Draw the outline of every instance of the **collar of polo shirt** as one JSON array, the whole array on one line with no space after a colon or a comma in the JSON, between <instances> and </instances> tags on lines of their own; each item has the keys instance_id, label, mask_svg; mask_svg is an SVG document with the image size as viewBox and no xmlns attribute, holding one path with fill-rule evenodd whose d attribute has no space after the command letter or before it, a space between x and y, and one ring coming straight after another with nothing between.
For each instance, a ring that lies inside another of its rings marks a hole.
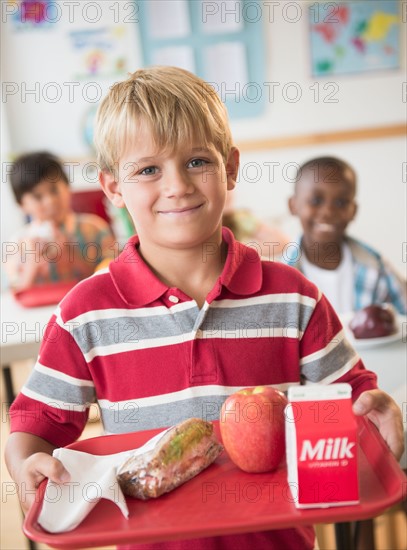
<instances>
[{"instance_id":1,"label":"collar of polo shirt","mask_svg":"<svg viewBox=\"0 0 407 550\"><path fill-rule=\"evenodd\" d=\"M134 307L141 307L158 299L168 291L169 287L156 277L141 257L138 251L139 239L137 235L130 238L120 256L110 264L109 269L114 284L121 297L125 302ZM238 295L250 295L260 290L262 282L262 272L261 261L254 250L235 240L231 231L227 228L223 228L222 236L228 247L226 261L219 280L219 284L214 286L208 297L208 301L213 301L220 293L223 285L231 292Z\"/></svg>"}]
</instances>

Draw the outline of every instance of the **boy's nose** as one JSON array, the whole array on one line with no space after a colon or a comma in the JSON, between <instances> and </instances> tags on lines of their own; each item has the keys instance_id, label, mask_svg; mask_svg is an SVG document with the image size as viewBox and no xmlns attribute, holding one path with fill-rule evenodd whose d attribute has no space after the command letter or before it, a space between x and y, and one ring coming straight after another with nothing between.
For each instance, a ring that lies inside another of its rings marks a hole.
<instances>
[{"instance_id":1,"label":"boy's nose","mask_svg":"<svg viewBox=\"0 0 407 550\"><path fill-rule=\"evenodd\" d=\"M48 195L44 196L43 203L43 205L47 210L52 211L58 206L58 197L52 194Z\"/></svg>"},{"instance_id":2,"label":"boy's nose","mask_svg":"<svg viewBox=\"0 0 407 550\"><path fill-rule=\"evenodd\" d=\"M323 207L322 210L322 218L325 220L330 220L335 214L335 210L334 205L328 202L326 202Z\"/></svg>"},{"instance_id":3,"label":"boy's nose","mask_svg":"<svg viewBox=\"0 0 407 550\"><path fill-rule=\"evenodd\" d=\"M194 186L192 182L187 175L182 173L178 171L172 171L171 174L168 174L164 185L164 189L165 195L169 197L176 196L182 196L186 194L191 194L194 190Z\"/></svg>"}]
</instances>

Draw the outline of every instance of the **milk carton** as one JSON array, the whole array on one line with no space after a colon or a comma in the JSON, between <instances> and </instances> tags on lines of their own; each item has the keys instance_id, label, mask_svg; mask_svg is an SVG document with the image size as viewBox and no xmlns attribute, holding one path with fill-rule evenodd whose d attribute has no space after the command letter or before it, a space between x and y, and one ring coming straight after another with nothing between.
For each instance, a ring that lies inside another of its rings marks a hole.
<instances>
[{"instance_id":1,"label":"milk carton","mask_svg":"<svg viewBox=\"0 0 407 550\"><path fill-rule=\"evenodd\" d=\"M358 463L357 422L352 410L351 385L342 383L340 384L289 387L288 392L289 403L286 409L286 450L289 485L296 508L326 507L359 503L358 476Z\"/></svg>"}]
</instances>

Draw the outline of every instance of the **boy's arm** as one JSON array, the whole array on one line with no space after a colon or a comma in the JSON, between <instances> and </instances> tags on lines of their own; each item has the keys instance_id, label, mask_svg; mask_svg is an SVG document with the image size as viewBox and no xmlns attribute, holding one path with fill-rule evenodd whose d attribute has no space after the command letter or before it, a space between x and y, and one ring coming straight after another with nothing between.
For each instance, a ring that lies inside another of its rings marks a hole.
<instances>
[{"instance_id":1,"label":"boy's arm","mask_svg":"<svg viewBox=\"0 0 407 550\"><path fill-rule=\"evenodd\" d=\"M16 432L11 434L7 442L5 452L5 458L6 464L11 476L16 484L21 505L25 514L34 501L36 491L40 483L46 478L48 478L57 483L61 483L69 481L69 474L60 461L51 456L55 447L47 441L29 433Z\"/></svg>"},{"instance_id":2,"label":"boy's arm","mask_svg":"<svg viewBox=\"0 0 407 550\"><path fill-rule=\"evenodd\" d=\"M399 461L404 451L404 430L400 408L392 398L382 390L377 389L363 392L353 405L354 413L359 416L366 415L369 420L373 422L378 429L381 435L394 455Z\"/></svg>"},{"instance_id":3,"label":"boy's arm","mask_svg":"<svg viewBox=\"0 0 407 550\"><path fill-rule=\"evenodd\" d=\"M336 314L324 296L320 296L301 340L300 348L301 358L301 373L306 383L331 383L348 382L352 387L355 414L365 415L376 425L387 444L398 460L401 456L404 448L404 434L401 411L392 398L384 392L377 389L376 376L373 372L366 370L361 359L345 337L343 328Z\"/></svg>"},{"instance_id":4,"label":"boy's arm","mask_svg":"<svg viewBox=\"0 0 407 550\"><path fill-rule=\"evenodd\" d=\"M23 509L27 511L35 497L35 491L41 481L47 477L58 483L69 481L69 475L60 462L51 456L54 449L75 441L84 428L88 415L88 406L93 402L94 390L84 358L71 333L59 317L54 315L45 331L38 361L21 391L12 404L9 411L11 433L6 448L6 463L12 477L16 483Z\"/></svg>"},{"instance_id":5,"label":"boy's arm","mask_svg":"<svg viewBox=\"0 0 407 550\"><path fill-rule=\"evenodd\" d=\"M4 265L10 287L16 291L20 291L25 290L33 286L35 280L41 271L47 268L47 263L43 256L42 252L44 247L44 242L30 239L19 242L15 253L7 256L7 260Z\"/></svg>"}]
</instances>

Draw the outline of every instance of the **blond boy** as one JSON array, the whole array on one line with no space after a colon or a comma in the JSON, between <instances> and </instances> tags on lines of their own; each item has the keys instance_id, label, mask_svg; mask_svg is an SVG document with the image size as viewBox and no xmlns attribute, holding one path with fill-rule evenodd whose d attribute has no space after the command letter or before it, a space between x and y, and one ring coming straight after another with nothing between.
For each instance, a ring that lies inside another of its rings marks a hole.
<instances>
[{"instance_id":1,"label":"blond boy","mask_svg":"<svg viewBox=\"0 0 407 550\"><path fill-rule=\"evenodd\" d=\"M216 420L225 397L243 386L270 384L284 390L291 384L344 381L353 385L356 414L367 414L376 424L397 457L403 452L401 413L389 396L376 389L375 375L365 370L357 355L344 338L342 328L330 305L312 284L293 268L272 262L263 262L220 225L227 192L235 186L240 156L232 141L225 108L210 86L192 74L178 68L156 67L135 72L127 81L115 85L99 108L95 139L101 167L100 183L114 206L128 208L139 235L131 238L122 255L105 270L79 284L61 304L52 320L59 328L59 338L44 342L35 371L11 409L12 434L7 444L7 463L16 482L34 488L45 476L62 483L70 474L50 454L54 448L74 441L84 428L90 401L98 400L106 430L117 433L168 426L193 415ZM313 528L301 528L147 545L141 548L269 549L314 548Z\"/></svg>"}]
</instances>

